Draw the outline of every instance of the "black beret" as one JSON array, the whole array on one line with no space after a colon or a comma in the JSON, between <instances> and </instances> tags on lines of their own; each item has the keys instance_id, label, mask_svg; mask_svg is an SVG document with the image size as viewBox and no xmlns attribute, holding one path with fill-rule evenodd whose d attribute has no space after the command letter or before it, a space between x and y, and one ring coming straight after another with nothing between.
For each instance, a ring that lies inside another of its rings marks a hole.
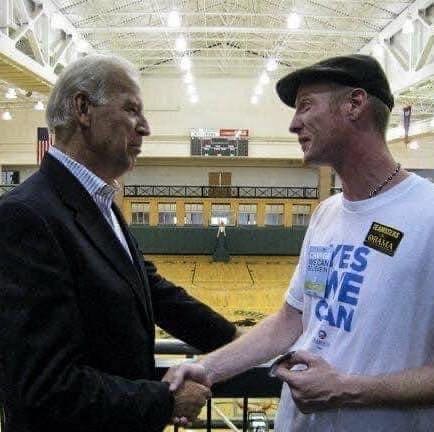
<instances>
[{"instance_id":1,"label":"black beret","mask_svg":"<svg viewBox=\"0 0 434 432\"><path fill-rule=\"evenodd\" d=\"M287 75L278 81L276 85L277 92L281 100L288 106L295 107L295 100L299 86L303 83L325 82L329 81L347 86L361 88L371 95L375 96L383 102L391 111L394 106L394 99L386 76L381 66L376 59L370 56L355 54L357 55L342 56L330 58L319 62L307 67L299 69Z\"/></svg>"}]
</instances>

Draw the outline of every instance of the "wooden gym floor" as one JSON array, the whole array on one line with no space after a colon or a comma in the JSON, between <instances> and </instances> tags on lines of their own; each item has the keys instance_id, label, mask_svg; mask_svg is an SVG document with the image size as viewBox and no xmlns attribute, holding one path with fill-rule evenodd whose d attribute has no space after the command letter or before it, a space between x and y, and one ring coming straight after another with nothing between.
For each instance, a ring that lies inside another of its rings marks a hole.
<instances>
[{"instance_id":1,"label":"wooden gym floor","mask_svg":"<svg viewBox=\"0 0 434 432\"><path fill-rule=\"evenodd\" d=\"M192 295L209 305L232 321L243 326L249 326L253 325L266 316L276 311L281 307L288 284L298 261L298 257L278 256L234 256L229 263L215 263L210 256L188 256L146 255L146 258L154 262L160 274L185 288ZM213 399L214 405L229 418L242 418L242 399ZM270 418L274 418L278 399L249 399L249 410L266 412ZM169 337L159 330L156 337ZM206 419L206 412L203 408L200 418ZM173 426L167 426L165 432L173 432ZM219 414L213 410L213 418L220 418Z\"/></svg>"},{"instance_id":2,"label":"wooden gym floor","mask_svg":"<svg viewBox=\"0 0 434 432\"><path fill-rule=\"evenodd\" d=\"M187 256L147 255L147 259L151 259L157 267L159 273L169 280L182 286L192 295L211 306L232 321L236 321L241 325L251 325L281 307L288 284L298 261L298 257L280 256L234 256L229 263L215 263L210 256Z\"/></svg>"}]
</instances>

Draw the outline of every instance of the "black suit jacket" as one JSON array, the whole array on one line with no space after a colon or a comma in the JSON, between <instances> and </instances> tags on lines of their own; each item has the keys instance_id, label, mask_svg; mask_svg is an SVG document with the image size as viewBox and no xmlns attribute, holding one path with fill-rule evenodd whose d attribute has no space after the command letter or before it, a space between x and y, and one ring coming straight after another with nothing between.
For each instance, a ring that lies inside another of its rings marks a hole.
<instances>
[{"instance_id":1,"label":"black suit jacket","mask_svg":"<svg viewBox=\"0 0 434 432\"><path fill-rule=\"evenodd\" d=\"M114 206L133 258L133 263L91 197L74 176L52 156L46 155L39 171L0 201L0 369L6 417L6 432L159 431L170 419L173 408L173 399L166 384L155 380L154 355L154 323L203 351L209 351L228 342L233 338L235 327L215 312L160 276L151 262L144 261L118 209Z\"/></svg>"}]
</instances>

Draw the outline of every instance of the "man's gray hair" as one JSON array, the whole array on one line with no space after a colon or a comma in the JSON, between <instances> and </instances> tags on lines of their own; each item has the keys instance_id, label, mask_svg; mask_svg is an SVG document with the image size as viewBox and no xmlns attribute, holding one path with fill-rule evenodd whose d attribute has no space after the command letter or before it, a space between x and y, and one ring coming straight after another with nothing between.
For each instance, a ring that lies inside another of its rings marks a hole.
<instances>
[{"instance_id":1,"label":"man's gray hair","mask_svg":"<svg viewBox=\"0 0 434 432\"><path fill-rule=\"evenodd\" d=\"M122 71L134 81L139 87L139 73L132 63L120 57L111 55L92 54L79 59L70 64L63 70L56 83L50 95L46 111L46 118L49 129L53 131L56 129L70 129L74 122L74 105L73 96L79 92L85 93L88 97L90 102L95 105L100 105L106 103L112 90L113 74L117 72Z\"/></svg>"}]
</instances>

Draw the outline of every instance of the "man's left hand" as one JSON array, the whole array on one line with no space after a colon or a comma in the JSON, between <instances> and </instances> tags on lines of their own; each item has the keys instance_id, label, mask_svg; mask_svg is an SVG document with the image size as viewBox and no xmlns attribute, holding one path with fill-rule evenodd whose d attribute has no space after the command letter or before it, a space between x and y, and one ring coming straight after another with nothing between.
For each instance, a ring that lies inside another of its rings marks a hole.
<instances>
[{"instance_id":1,"label":"man's left hand","mask_svg":"<svg viewBox=\"0 0 434 432\"><path fill-rule=\"evenodd\" d=\"M341 374L321 357L315 355L307 351L297 351L292 355L290 359L284 361L275 369L275 375L289 385L295 403L300 410L305 414L328 409L341 407L344 401L347 397L346 384L347 375ZM303 370L289 370L293 367L300 364L305 365L307 368Z\"/></svg>"}]
</instances>

